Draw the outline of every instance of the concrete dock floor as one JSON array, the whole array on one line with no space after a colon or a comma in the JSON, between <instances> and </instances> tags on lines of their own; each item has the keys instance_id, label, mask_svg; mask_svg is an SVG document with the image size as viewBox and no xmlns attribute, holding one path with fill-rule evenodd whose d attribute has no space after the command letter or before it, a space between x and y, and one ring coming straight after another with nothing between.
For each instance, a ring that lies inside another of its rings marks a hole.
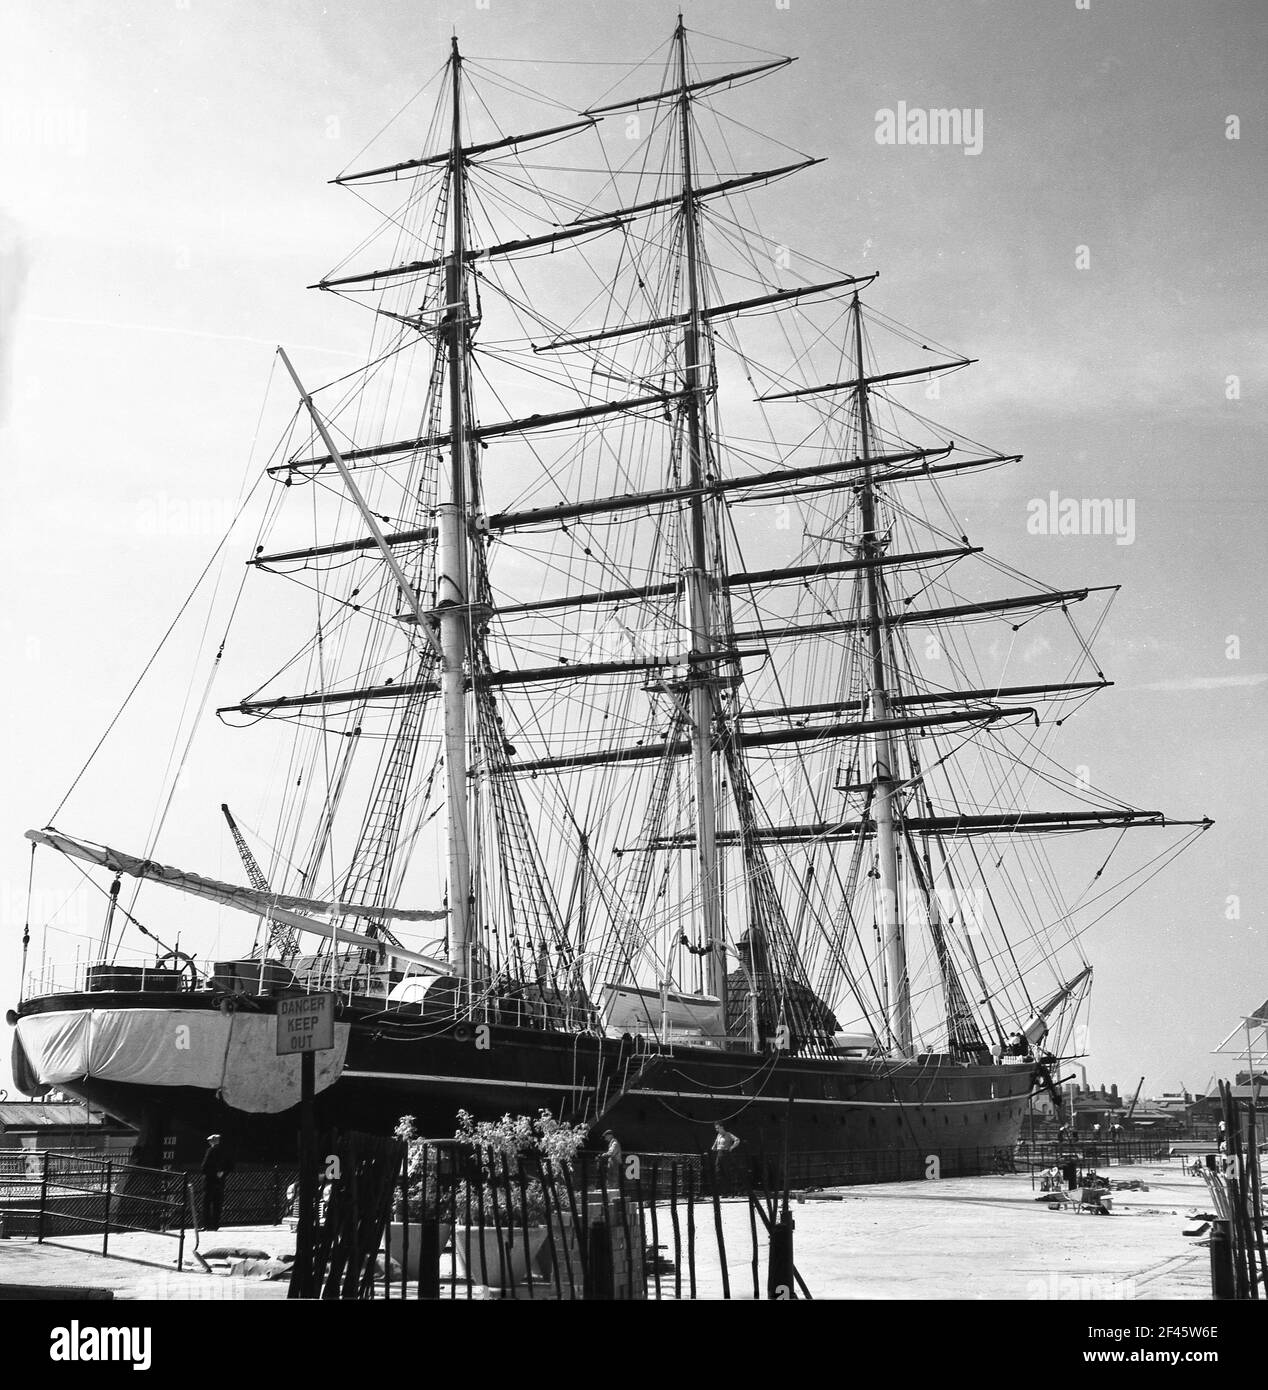
<instances>
[{"instance_id":1,"label":"concrete dock floor","mask_svg":"<svg viewBox=\"0 0 1268 1390\"><path fill-rule=\"evenodd\" d=\"M1106 1169L1113 1182L1141 1180L1149 1191L1115 1191L1110 1216L1050 1209L1050 1200L1027 1175L982 1177L833 1189L793 1204L795 1262L814 1299L953 1300L1201 1300L1210 1298L1209 1253L1198 1237L1185 1237L1182 1229L1195 1227L1194 1214L1209 1210L1205 1183L1174 1168L1143 1166ZM737 1270L728 1239L728 1263L733 1296L753 1296L752 1272L747 1265ZM741 1226L742 1206L723 1227ZM761 1288L765 1287L765 1246L763 1241ZM712 1243L704 1243L700 1253L714 1256Z\"/></svg>"},{"instance_id":2,"label":"concrete dock floor","mask_svg":"<svg viewBox=\"0 0 1268 1390\"><path fill-rule=\"evenodd\" d=\"M1208 1209L1206 1186L1174 1164L1106 1169L1113 1182L1140 1179L1149 1191L1115 1191L1111 1216L1053 1210L1027 1174L830 1189L793 1202L795 1263L815 1300L1202 1300L1210 1298L1208 1249L1182 1230ZM109 1257L99 1255L100 1237L64 1237L47 1244L16 1238L0 1241L0 1296L23 1297L23 1288L108 1288L116 1299L225 1301L285 1299L287 1283L205 1271L190 1252L181 1271L175 1268L176 1241L144 1232L111 1235ZM722 1202L722 1221L732 1299L754 1298L750 1221L747 1202ZM713 1300L722 1297L721 1267L711 1207L696 1207L696 1259L699 1296ZM231 1228L199 1237L202 1252L234 1245L277 1253L294 1249L294 1234L285 1226ZM758 1283L764 1297L768 1239L758 1223ZM672 1257L672 1234L667 1212L661 1207L658 1239ZM662 1275L661 1297L673 1298L673 1276Z\"/></svg>"}]
</instances>

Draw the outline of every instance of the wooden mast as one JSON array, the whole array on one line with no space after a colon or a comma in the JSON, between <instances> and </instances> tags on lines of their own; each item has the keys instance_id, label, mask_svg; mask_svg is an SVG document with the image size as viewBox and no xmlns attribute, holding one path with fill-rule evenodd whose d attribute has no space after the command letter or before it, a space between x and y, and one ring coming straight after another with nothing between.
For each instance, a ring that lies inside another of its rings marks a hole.
<instances>
[{"instance_id":1,"label":"wooden mast","mask_svg":"<svg viewBox=\"0 0 1268 1390\"><path fill-rule=\"evenodd\" d=\"M448 815L447 857L451 922L450 954L457 975L465 980L475 973L472 948L474 941L468 793L466 683L469 616L468 512L465 360L468 328L464 272L465 171L461 133L461 58L456 35L451 42L452 123L449 194L451 227L450 254L446 269L446 304L447 370L450 408L448 498L437 507L437 559L436 608L441 650L440 674Z\"/></svg>"},{"instance_id":2,"label":"wooden mast","mask_svg":"<svg viewBox=\"0 0 1268 1390\"><path fill-rule=\"evenodd\" d=\"M891 1045L902 1057L912 1054L912 1027L909 980L899 893L899 871L895 808L896 773L893 744L889 729L882 726L873 736L873 801L880 886L880 919L885 966L884 979L885 1010ZM860 493L862 530L861 543L863 559L876 561L884 550L877 532L874 483L871 469L866 464L872 451L860 300L856 291L852 299L860 452L866 465ZM883 726L888 719L888 686L885 657L886 625L878 570L874 562L865 568L866 618L871 678L870 717Z\"/></svg>"},{"instance_id":3,"label":"wooden mast","mask_svg":"<svg viewBox=\"0 0 1268 1390\"><path fill-rule=\"evenodd\" d=\"M675 38L677 48L682 178L681 201L689 315L683 337L683 378L686 427L688 487L693 491L688 504L690 556L686 576L691 652L698 659L712 653L710 562L705 516L702 399L708 383L701 380L700 342L701 316L696 215L693 180L690 103L686 62L685 27L679 14ZM726 950L716 838L717 826L712 743L714 667L710 661L698 662L689 681L689 706L697 824L696 845L697 873L702 915L702 936L709 950L704 962L706 991L720 1000L724 1025L726 1016Z\"/></svg>"}]
</instances>

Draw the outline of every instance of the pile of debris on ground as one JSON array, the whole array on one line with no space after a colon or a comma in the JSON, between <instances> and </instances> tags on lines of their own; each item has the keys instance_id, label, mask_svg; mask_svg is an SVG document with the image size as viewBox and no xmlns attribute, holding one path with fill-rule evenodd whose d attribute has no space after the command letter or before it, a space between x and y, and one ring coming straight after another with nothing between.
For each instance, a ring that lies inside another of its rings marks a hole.
<instances>
[{"instance_id":1,"label":"pile of debris on ground","mask_svg":"<svg viewBox=\"0 0 1268 1390\"><path fill-rule=\"evenodd\" d=\"M271 1281L290 1280L295 1256L292 1250L276 1251L255 1246L224 1244L197 1253L197 1257L207 1272L223 1277L240 1278L255 1278ZM375 1278L384 1278L383 1259L381 1254L376 1261ZM397 1261L390 1260L390 1273L392 1278L399 1278L401 1270Z\"/></svg>"}]
</instances>

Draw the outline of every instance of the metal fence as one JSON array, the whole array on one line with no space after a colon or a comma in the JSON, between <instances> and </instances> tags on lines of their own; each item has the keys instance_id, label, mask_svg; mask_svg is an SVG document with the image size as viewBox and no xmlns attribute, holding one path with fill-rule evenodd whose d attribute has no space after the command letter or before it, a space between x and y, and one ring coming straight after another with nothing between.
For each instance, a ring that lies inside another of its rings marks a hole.
<instances>
[{"instance_id":1,"label":"metal fence","mask_svg":"<svg viewBox=\"0 0 1268 1390\"><path fill-rule=\"evenodd\" d=\"M273 1225L282 1222L291 1211L299 1169L296 1165L236 1164L225 1180L219 1225L223 1226L246 1225ZM187 1174L198 1212L203 1213L205 1185L202 1174L196 1166L188 1166L183 1171Z\"/></svg>"},{"instance_id":2,"label":"metal fence","mask_svg":"<svg viewBox=\"0 0 1268 1390\"><path fill-rule=\"evenodd\" d=\"M141 1167L83 1153L44 1151L37 1154L0 1155L0 1212L6 1236L31 1235L41 1242L59 1237L101 1233L101 1254L109 1254L110 1235L125 1231L143 1231L168 1235L178 1241L177 1266L183 1258L186 1234L193 1222L191 1194L187 1174Z\"/></svg>"},{"instance_id":3,"label":"metal fence","mask_svg":"<svg viewBox=\"0 0 1268 1390\"><path fill-rule=\"evenodd\" d=\"M376 1278L363 1288L361 1296L414 1299L669 1300L736 1296L731 1273L741 1271L744 1296L779 1298L809 1298L809 1290L794 1268L789 1191L771 1164L714 1162L698 1155L626 1154L615 1165L588 1153L559 1166L536 1154L504 1156L443 1140L415 1146L397 1173L391 1224L384 1230Z\"/></svg>"},{"instance_id":4,"label":"metal fence","mask_svg":"<svg viewBox=\"0 0 1268 1390\"><path fill-rule=\"evenodd\" d=\"M1015 1154L1015 1163L1019 1171L1033 1172L1062 1165L1072 1159L1086 1167L1151 1164L1167 1161L1172 1155L1173 1141L1155 1138L1094 1141L1045 1141L1019 1144Z\"/></svg>"}]
</instances>

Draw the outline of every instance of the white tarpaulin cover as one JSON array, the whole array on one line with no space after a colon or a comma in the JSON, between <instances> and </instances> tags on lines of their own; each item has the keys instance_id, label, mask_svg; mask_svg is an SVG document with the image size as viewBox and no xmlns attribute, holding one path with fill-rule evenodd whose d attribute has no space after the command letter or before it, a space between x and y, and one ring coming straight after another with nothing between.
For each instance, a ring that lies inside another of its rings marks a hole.
<instances>
[{"instance_id":1,"label":"white tarpaulin cover","mask_svg":"<svg viewBox=\"0 0 1268 1390\"><path fill-rule=\"evenodd\" d=\"M298 1054L278 1056L275 1049L276 1021L274 1016L231 1014L232 1026L225 1060L221 1099L233 1108L252 1113L276 1113L300 1102L301 1059ZM318 1093L333 1083L343 1071L349 1032L349 1024L336 1022L334 1026L334 1048L315 1053L315 1088Z\"/></svg>"},{"instance_id":2,"label":"white tarpaulin cover","mask_svg":"<svg viewBox=\"0 0 1268 1390\"><path fill-rule=\"evenodd\" d=\"M226 1105L251 1113L276 1113L299 1102L300 1055L276 1056L275 1048L276 1019L269 1014L170 1009L56 1011L19 1018L17 1031L32 1070L41 1082L54 1086L84 1077L148 1086L189 1086L220 1093ZM335 1023L335 1048L316 1054L315 1077L317 1092L326 1089L343 1071L349 1025Z\"/></svg>"}]
</instances>

